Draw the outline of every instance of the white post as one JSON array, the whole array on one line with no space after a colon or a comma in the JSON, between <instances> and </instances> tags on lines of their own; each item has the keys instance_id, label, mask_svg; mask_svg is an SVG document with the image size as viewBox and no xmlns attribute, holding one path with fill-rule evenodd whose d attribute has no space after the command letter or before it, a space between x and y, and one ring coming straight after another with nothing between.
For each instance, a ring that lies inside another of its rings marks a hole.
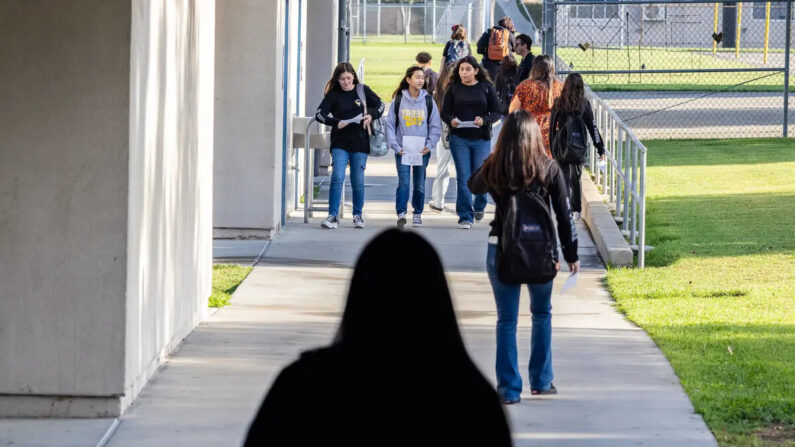
<instances>
[{"instance_id":1,"label":"white post","mask_svg":"<svg viewBox=\"0 0 795 447\"><path fill-rule=\"evenodd\" d=\"M432 0L432 12L433 20L432 24L433 36L432 42L435 43L437 42L436 37L437 18L436 13L436 0Z\"/></svg>"},{"instance_id":2,"label":"white post","mask_svg":"<svg viewBox=\"0 0 795 447\"><path fill-rule=\"evenodd\" d=\"M467 30L468 32L472 29L471 25L472 17L472 3L469 3L467 7Z\"/></svg>"},{"instance_id":3,"label":"white post","mask_svg":"<svg viewBox=\"0 0 795 447\"><path fill-rule=\"evenodd\" d=\"M363 18L364 25L362 29L363 43L367 44L366 43L367 31L367 0L362 0L363 6L363 12L364 20Z\"/></svg>"},{"instance_id":4,"label":"white post","mask_svg":"<svg viewBox=\"0 0 795 447\"><path fill-rule=\"evenodd\" d=\"M381 36L381 0L377 0L377 36Z\"/></svg>"}]
</instances>

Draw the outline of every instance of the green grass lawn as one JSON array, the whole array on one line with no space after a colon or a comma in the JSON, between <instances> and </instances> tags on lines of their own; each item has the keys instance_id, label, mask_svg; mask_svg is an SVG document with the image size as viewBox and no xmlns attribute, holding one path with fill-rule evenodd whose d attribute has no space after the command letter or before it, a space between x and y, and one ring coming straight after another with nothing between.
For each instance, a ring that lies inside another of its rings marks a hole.
<instances>
[{"instance_id":1,"label":"green grass lawn","mask_svg":"<svg viewBox=\"0 0 795 447\"><path fill-rule=\"evenodd\" d=\"M763 91L783 91L783 74L779 73L735 88L734 85L770 74L766 73L702 73L698 74L586 75L586 80L594 91L718 91L725 90L734 92ZM615 49L597 49L584 52L578 48L559 48L558 55L565 62L574 64L574 70L621 69L640 69L643 63L647 69L702 68L748 68L752 65L732 59L725 59L712 56L710 51L702 49L669 49L653 47L644 47L639 50L635 48L630 51ZM365 58L365 81L383 100L388 101L406 69L415 63L414 58L419 51L428 51L434 58L432 68L437 71L444 45L424 42L422 36L409 36L409 43L403 44L403 36L368 36L366 44L358 40L351 42L351 61L356 68L361 59ZM791 91L795 92L795 76L791 76ZM534 54L540 54L540 48L533 47Z\"/></svg>"},{"instance_id":2,"label":"green grass lawn","mask_svg":"<svg viewBox=\"0 0 795 447\"><path fill-rule=\"evenodd\" d=\"M576 48L557 48L558 57L566 63L573 65L573 70L640 70L645 64L645 69L652 70L681 69L721 69L758 68L753 65L733 58L734 51L721 50L719 56L713 56L710 49L695 48L627 47L623 49L613 48L609 49L601 48L584 50ZM755 73L709 73L584 75L592 90L599 91L711 91L730 89L727 91L783 91L783 73L775 73L753 72ZM744 53L757 52L761 54L761 50L745 49ZM747 81L752 81L740 86L733 86ZM795 77L791 76L791 83L795 81ZM753 80L764 76L768 76L763 79ZM795 87L791 87L791 91L795 91Z\"/></svg>"},{"instance_id":3,"label":"green grass lawn","mask_svg":"<svg viewBox=\"0 0 795 447\"><path fill-rule=\"evenodd\" d=\"M646 141L649 151L647 181L647 243L655 247L646 257L647 269L610 269L606 282L620 310L649 333L670 360L697 412L701 413L722 446L795 446L795 211L795 141L791 139L740 140ZM781 436L786 441L775 443L760 435L760 430Z\"/></svg>"},{"instance_id":4,"label":"green grass lawn","mask_svg":"<svg viewBox=\"0 0 795 447\"><path fill-rule=\"evenodd\" d=\"M252 270L252 267L242 266L230 264L217 264L213 266L212 293L209 299L209 307L222 307L228 305L232 295L236 289Z\"/></svg>"}]
</instances>

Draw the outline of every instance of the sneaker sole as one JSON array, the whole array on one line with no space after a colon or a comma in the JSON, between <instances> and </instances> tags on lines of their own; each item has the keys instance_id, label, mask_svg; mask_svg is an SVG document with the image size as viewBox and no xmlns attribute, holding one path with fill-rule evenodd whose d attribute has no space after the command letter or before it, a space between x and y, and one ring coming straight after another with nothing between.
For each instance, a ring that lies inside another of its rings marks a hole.
<instances>
[{"instance_id":1,"label":"sneaker sole","mask_svg":"<svg viewBox=\"0 0 795 447\"><path fill-rule=\"evenodd\" d=\"M365 225L363 224L354 224L354 227L357 229L364 229L365 227Z\"/></svg>"},{"instance_id":2,"label":"sneaker sole","mask_svg":"<svg viewBox=\"0 0 795 447\"><path fill-rule=\"evenodd\" d=\"M438 208L434 206L429 204L429 208L432 209L432 210L440 213L444 211L443 206L442 208Z\"/></svg>"},{"instance_id":3,"label":"sneaker sole","mask_svg":"<svg viewBox=\"0 0 795 447\"><path fill-rule=\"evenodd\" d=\"M471 229L471 224L458 224L458 227L461 229Z\"/></svg>"},{"instance_id":4,"label":"sneaker sole","mask_svg":"<svg viewBox=\"0 0 795 447\"><path fill-rule=\"evenodd\" d=\"M424 225L421 223L412 223L412 226L415 227L421 227Z\"/></svg>"},{"instance_id":5,"label":"sneaker sole","mask_svg":"<svg viewBox=\"0 0 795 447\"><path fill-rule=\"evenodd\" d=\"M321 224L321 228L324 229L337 229L338 227L338 225L336 224L329 225Z\"/></svg>"}]
</instances>

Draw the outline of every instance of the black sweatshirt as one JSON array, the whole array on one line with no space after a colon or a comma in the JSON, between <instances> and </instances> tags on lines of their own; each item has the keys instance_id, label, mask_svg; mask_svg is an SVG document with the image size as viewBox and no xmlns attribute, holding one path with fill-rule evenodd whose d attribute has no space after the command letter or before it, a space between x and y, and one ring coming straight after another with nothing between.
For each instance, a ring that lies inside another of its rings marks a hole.
<instances>
[{"instance_id":1,"label":"black sweatshirt","mask_svg":"<svg viewBox=\"0 0 795 447\"><path fill-rule=\"evenodd\" d=\"M557 230L564 258L569 264L578 261L578 245L577 234L570 206L567 184L565 180L563 172L557 162L550 161L547 173L547 182L545 188L547 195L544 199L547 204L551 199L557 222ZM469 191L475 194L483 194L487 192L491 195L496 204L495 219L489 224L493 227L488 236L500 237L505 211L509 205L510 195L501 194L488 185L481 174L482 168L479 168L468 180Z\"/></svg>"},{"instance_id":2,"label":"black sweatshirt","mask_svg":"<svg viewBox=\"0 0 795 447\"><path fill-rule=\"evenodd\" d=\"M502 116L499 111L499 101L497 93L493 85L488 82L479 82L470 86L459 83L451 83L445 91L441 113L442 120L450 127L450 134L473 140L478 139L490 140L492 124L500 120ZM452 119L456 118L460 121L473 121L476 116L482 117L484 124L479 128L454 128L451 124Z\"/></svg>"},{"instance_id":3,"label":"black sweatshirt","mask_svg":"<svg viewBox=\"0 0 795 447\"><path fill-rule=\"evenodd\" d=\"M595 124L595 119L589 101L584 101L584 107L580 115L590 134L594 145L597 149L599 156L605 154L604 143L598 130ZM550 134L549 132L550 147L552 147L552 143L558 132L558 125L563 123L568 115L567 113L562 113L557 110L557 106L551 110L550 123Z\"/></svg>"},{"instance_id":4,"label":"black sweatshirt","mask_svg":"<svg viewBox=\"0 0 795 447\"><path fill-rule=\"evenodd\" d=\"M363 107L355 89L346 92L339 88L335 88L325 95L316 113L315 118L318 122L331 126L331 148L339 148L351 152L358 152L369 153L369 138L367 130L359 123L351 123L341 129L337 127L340 120L350 119L360 114L371 114L373 120L377 119L383 114L384 105L380 99L369 87L365 85L364 92L367 103L368 109L365 113Z\"/></svg>"}]
</instances>

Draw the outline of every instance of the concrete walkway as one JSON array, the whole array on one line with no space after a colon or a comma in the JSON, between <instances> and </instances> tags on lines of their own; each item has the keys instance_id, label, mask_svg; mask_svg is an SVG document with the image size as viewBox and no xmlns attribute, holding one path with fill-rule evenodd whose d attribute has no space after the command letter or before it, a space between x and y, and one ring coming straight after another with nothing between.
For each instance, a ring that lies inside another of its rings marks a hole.
<instances>
[{"instance_id":1,"label":"concrete walkway","mask_svg":"<svg viewBox=\"0 0 795 447\"><path fill-rule=\"evenodd\" d=\"M281 234L269 244L217 240L217 256L229 259L248 259L265 249L259 264L238 289L231 305L217 312L190 335L180 349L154 377L125 416L108 445L112 447L141 446L234 446L240 443L261 400L278 371L307 349L330 342L340 318L352 265L366 242L381 230L392 226L394 221L394 158L370 159L367 174L366 230L353 230L349 212L339 231L320 230L320 214L307 226L298 219L291 220ZM585 228L580 225L580 253L584 268L576 291L561 297L558 292L567 274L561 274L555 284L553 347L558 396L534 399L526 392L521 403L508 408L516 446L713 446L717 445L700 416L696 415L671 368L649 337L613 310L611 299L601 285L605 272ZM484 222L467 231L456 229L454 213L424 213L425 226L417 231L431 241L442 257L454 297L457 313L470 354L487 377L494 381L495 327L496 316L492 293L484 269L488 227ZM520 362L528 362L530 318L525 290L520 321ZM86 430L85 444L68 444L93 446L100 437ZM14 445L58 445L30 443L16 437ZM447 206L452 206L455 191L452 184ZM383 394L390 394L387 383ZM0 422L0 440L4 432Z\"/></svg>"}]
</instances>

